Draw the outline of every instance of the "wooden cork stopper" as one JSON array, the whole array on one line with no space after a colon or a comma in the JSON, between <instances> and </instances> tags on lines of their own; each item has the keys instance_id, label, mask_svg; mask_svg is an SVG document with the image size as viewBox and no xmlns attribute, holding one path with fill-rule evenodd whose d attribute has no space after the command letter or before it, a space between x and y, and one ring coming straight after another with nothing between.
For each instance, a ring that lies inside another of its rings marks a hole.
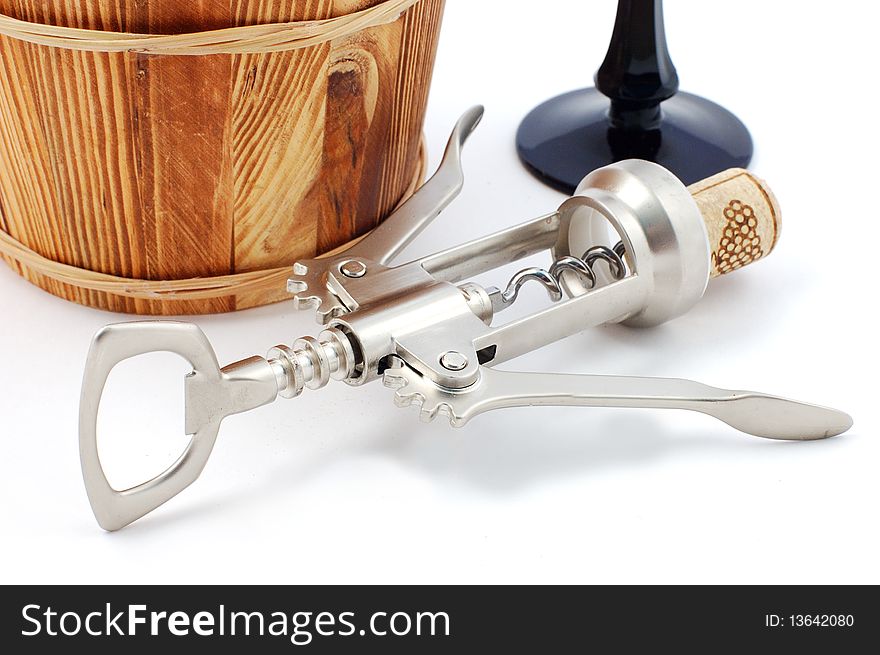
<instances>
[{"instance_id":1,"label":"wooden cork stopper","mask_svg":"<svg viewBox=\"0 0 880 655\"><path fill-rule=\"evenodd\" d=\"M776 245L781 227L781 213L774 195L764 181L743 169L734 168L722 172L688 187L698 206L706 225L711 249L711 277L717 277L743 267L768 255Z\"/></svg>"}]
</instances>

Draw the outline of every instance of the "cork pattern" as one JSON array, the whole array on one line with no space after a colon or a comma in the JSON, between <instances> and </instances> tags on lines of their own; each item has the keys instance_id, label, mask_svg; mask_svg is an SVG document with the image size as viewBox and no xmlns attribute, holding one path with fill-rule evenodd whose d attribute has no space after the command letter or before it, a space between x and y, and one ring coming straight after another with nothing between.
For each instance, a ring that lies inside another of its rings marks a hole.
<instances>
[{"instance_id":1,"label":"cork pattern","mask_svg":"<svg viewBox=\"0 0 880 655\"><path fill-rule=\"evenodd\" d=\"M772 192L763 180L743 169L729 169L688 187L705 222L711 259L710 276L717 277L742 268L767 256L774 248L778 240L781 227L781 213L777 202Z\"/></svg>"},{"instance_id":2,"label":"cork pattern","mask_svg":"<svg viewBox=\"0 0 880 655\"><path fill-rule=\"evenodd\" d=\"M764 256L760 237L757 232L757 220L753 207L738 200L732 200L724 210L724 216L727 220L727 224L723 231L721 241L716 251L712 255L712 266L721 274L728 273L751 263Z\"/></svg>"}]
</instances>

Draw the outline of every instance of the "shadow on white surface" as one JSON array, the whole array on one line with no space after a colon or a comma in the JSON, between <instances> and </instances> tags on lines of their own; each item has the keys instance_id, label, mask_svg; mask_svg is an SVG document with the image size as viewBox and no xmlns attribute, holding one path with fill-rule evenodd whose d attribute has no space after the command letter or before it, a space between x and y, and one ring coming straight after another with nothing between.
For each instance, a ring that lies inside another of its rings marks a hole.
<instances>
[{"instance_id":1,"label":"shadow on white surface","mask_svg":"<svg viewBox=\"0 0 880 655\"><path fill-rule=\"evenodd\" d=\"M296 516L297 491L319 477L332 476L337 483L342 476L335 469L353 469L373 463L391 464L423 479L448 494L487 496L515 505L520 493L534 487L551 487L572 479L587 481L591 478L641 470L662 469L665 460L693 461L696 466L714 460L720 467L741 457L767 457L784 451L806 453L819 457L843 446L851 436L811 442L780 442L743 435L704 416L693 415L690 429L681 429L681 421L665 420L651 410L586 410L579 408L552 409L514 409L504 421L475 420L470 426L453 432L446 425L407 428L403 420L394 430L372 429L358 435L358 445L309 453L295 447L270 460L255 474L256 482L243 488L234 479L222 493L192 501L183 496L117 534L136 536L146 533L160 533L179 523L210 525L218 516L254 511L270 499L277 511L281 497L290 499L290 516ZM339 490L340 495L358 496L362 478ZM326 512L340 512L339 498L326 499ZM232 449L248 447L244 439L225 445ZM551 423L536 421L542 412L553 419ZM530 420L518 420L519 413L531 413ZM545 433L537 434L534 426L542 426ZM408 418L417 419L414 410Z\"/></svg>"}]
</instances>

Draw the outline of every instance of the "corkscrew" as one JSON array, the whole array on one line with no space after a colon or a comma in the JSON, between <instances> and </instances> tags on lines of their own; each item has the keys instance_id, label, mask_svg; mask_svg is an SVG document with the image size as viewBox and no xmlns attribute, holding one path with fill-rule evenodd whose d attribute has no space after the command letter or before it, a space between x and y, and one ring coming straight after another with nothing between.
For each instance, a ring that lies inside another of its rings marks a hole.
<instances>
[{"instance_id":1,"label":"corkscrew","mask_svg":"<svg viewBox=\"0 0 880 655\"><path fill-rule=\"evenodd\" d=\"M455 427L486 411L515 406L562 405L688 409L713 416L741 431L770 439L819 439L842 433L851 426L851 417L839 411L755 392L723 390L686 380L498 371L493 366L592 326L609 323L651 327L683 314L702 297L710 277L742 267L770 253L779 235L779 211L771 193L761 181L742 170L731 170L688 188L663 167L641 160L624 161L593 171L556 211L502 231L395 267L390 262L457 196L463 184L461 148L482 117L482 107L474 107L458 120L437 173L361 242L331 256L296 263L287 287L299 309L313 308L323 331L271 349L266 357L251 357L221 368L205 335L193 324L157 321L108 325L96 335L88 355L80 408L80 451L85 484L97 521L107 531L122 528L178 494L199 476L214 445L223 418L341 380L355 386L381 379L394 390L398 406L419 405L421 418L429 421L442 412ZM163 473L138 486L122 491L111 488L98 455L96 432L98 409L111 368L125 359L154 351L173 351L190 362L193 371L185 377L185 431L191 438L182 456ZM554 259L548 268L523 268L501 289L463 280L549 249ZM515 303L521 288L530 283L545 287L551 304L532 314L501 323L495 318Z\"/></svg>"}]
</instances>

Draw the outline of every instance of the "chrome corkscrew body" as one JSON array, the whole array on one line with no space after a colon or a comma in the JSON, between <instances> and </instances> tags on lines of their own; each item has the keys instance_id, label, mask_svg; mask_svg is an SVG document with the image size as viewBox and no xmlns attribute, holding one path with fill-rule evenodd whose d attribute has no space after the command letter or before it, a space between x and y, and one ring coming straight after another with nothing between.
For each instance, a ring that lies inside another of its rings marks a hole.
<instances>
[{"instance_id":1,"label":"chrome corkscrew body","mask_svg":"<svg viewBox=\"0 0 880 655\"><path fill-rule=\"evenodd\" d=\"M395 267L390 262L454 199L463 184L460 149L483 115L478 106L463 115L454 129L441 164L434 176L391 216L358 244L332 256L296 262L288 287L298 308L313 308L323 328L316 338L302 337L289 346L275 346L266 357L251 357L221 368L205 335L192 324L154 321L109 325L96 335L87 360L80 408L80 453L86 489L100 526L116 531L161 505L194 481L204 467L224 418L340 380L355 386L380 379L395 391L397 405L418 405L425 421L444 413L455 427L486 411L513 406L566 405L687 409L711 415L746 433L776 439L819 439L846 431L852 422L843 412L754 392L728 391L685 380L502 372L492 367L593 325L615 322L636 326L654 326L684 313L700 299L714 270L715 252L703 214L701 190L687 189L669 172L652 163L632 159L592 172L558 210L505 230ZM117 362L152 351L173 351L188 360L194 369L185 379L186 433L192 437L183 455L161 475L133 488L117 492L108 482L97 452L97 413L108 375ZM503 290L467 281L472 276L548 250L553 254L550 266L522 269ZM521 288L531 280L543 285L554 303L536 313L499 324L496 316L515 303ZM743 224L751 241L769 245L736 255L740 261L772 249L779 231L775 216L771 226ZM738 197L723 229L729 231L744 207L740 192L748 187L735 171L729 182L710 181L707 189L729 186ZM727 238L734 250L740 242ZM770 198L764 188L757 197Z\"/></svg>"}]
</instances>

